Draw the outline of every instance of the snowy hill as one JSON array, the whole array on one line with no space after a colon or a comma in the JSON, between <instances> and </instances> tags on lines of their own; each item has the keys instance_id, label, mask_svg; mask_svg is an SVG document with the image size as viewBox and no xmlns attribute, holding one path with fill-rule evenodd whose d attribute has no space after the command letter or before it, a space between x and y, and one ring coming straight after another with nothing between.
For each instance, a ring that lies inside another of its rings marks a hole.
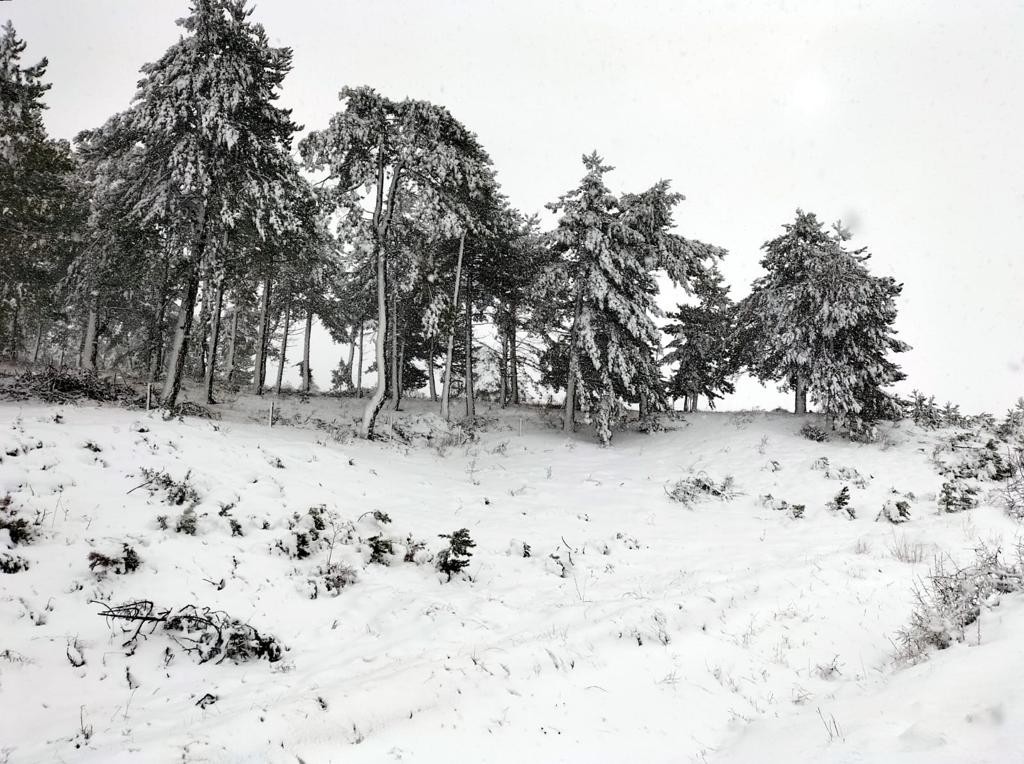
<instances>
[{"instance_id":1,"label":"snowy hill","mask_svg":"<svg viewBox=\"0 0 1024 764\"><path fill-rule=\"evenodd\" d=\"M1024 698L1018 678L1024 675L1024 597L1013 592L989 602L967 640L912 664L893 658L914 604L913 590L939 554L968 560L981 542L1011 550L1018 528L988 495L970 512L939 514L936 499L943 481L930 456L944 434L904 422L886 429L879 443L814 442L798 434L803 420L786 414L690 414L658 433L623 432L605 449L584 432L569 440L554 427L557 411L490 409L478 434L447 430L423 401L384 422L392 441L372 444L347 437L354 401L282 399L275 427L267 427L268 401L245 398L226 408L223 420L179 419L110 407L0 402L0 498L10 496L4 517L27 521L0 532L0 552L28 567L0 578L0 761L441 761L1004 762L1024 759ZM476 544L463 574L437 571L437 555L463 527ZM700 496L688 506L669 497L686 477L729 487L728 497ZM150 622L100 616L124 604L151 602ZM876 515L895 497L910 504L910 520L897 526ZM853 512L826 507L846 486Z\"/></svg>"}]
</instances>

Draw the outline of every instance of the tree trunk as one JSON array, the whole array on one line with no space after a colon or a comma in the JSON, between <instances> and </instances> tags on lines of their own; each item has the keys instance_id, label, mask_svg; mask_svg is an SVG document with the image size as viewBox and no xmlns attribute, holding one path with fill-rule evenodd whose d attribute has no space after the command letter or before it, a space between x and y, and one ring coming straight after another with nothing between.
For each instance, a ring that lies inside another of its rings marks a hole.
<instances>
[{"instance_id":1,"label":"tree trunk","mask_svg":"<svg viewBox=\"0 0 1024 764\"><path fill-rule=\"evenodd\" d=\"M10 359L16 362L17 358L18 336L21 328L17 324L18 318L22 312L22 304L16 300L14 302L14 313L11 317L10 324Z\"/></svg>"},{"instance_id":2,"label":"tree trunk","mask_svg":"<svg viewBox=\"0 0 1024 764\"><path fill-rule=\"evenodd\" d=\"M201 306L199 316L199 326L201 334L195 377L196 381L205 382L209 351L209 340L208 331L210 327L210 281L207 277L201 281Z\"/></svg>"},{"instance_id":3,"label":"tree trunk","mask_svg":"<svg viewBox=\"0 0 1024 764\"><path fill-rule=\"evenodd\" d=\"M639 410L638 415L640 420L644 420L648 415L649 406L648 405L647 395L645 391L640 391L638 404Z\"/></svg>"},{"instance_id":4,"label":"tree trunk","mask_svg":"<svg viewBox=\"0 0 1024 764\"><path fill-rule=\"evenodd\" d=\"M520 404L520 396L518 378L517 323L517 312L515 308L511 308L509 332L509 360L510 364L509 371L512 403L516 405Z\"/></svg>"},{"instance_id":5,"label":"tree trunk","mask_svg":"<svg viewBox=\"0 0 1024 764\"><path fill-rule=\"evenodd\" d=\"M577 292L574 311L574 319L570 330L569 345L569 360L563 428L566 433L573 433L574 425L576 389L576 377L578 373L579 360L576 345L576 339L579 323L582 315L583 301L583 284L582 279L577 285Z\"/></svg>"},{"instance_id":6,"label":"tree trunk","mask_svg":"<svg viewBox=\"0 0 1024 764\"><path fill-rule=\"evenodd\" d=\"M210 318L209 342L208 347L209 354L204 377L204 385L206 401L209 405L217 403L213 396L213 388L216 366L216 362L221 322L221 315L223 299L223 276L217 282Z\"/></svg>"},{"instance_id":7,"label":"tree trunk","mask_svg":"<svg viewBox=\"0 0 1024 764\"><path fill-rule=\"evenodd\" d=\"M311 337L313 321L313 311L307 307L303 344L302 379L302 392L308 394L311 390L312 381L310 361L310 355ZM350 366L351 364L351 355L350 357Z\"/></svg>"},{"instance_id":8,"label":"tree trunk","mask_svg":"<svg viewBox=\"0 0 1024 764\"><path fill-rule=\"evenodd\" d=\"M170 266L169 261L165 258L160 282L159 303L150 332L148 340L148 368L147 381L151 383L155 382L164 363L164 325L166 317L167 307L170 301L169 278Z\"/></svg>"},{"instance_id":9,"label":"tree trunk","mask_svg":"<svg viewBox=\"0 0 1024 764\"><path fill-rule=\"evenodd\" d=\"M281 351L278 368L275 389L275 394L279 396L281 392L284 370L286 362L286 356L289 330L290 326L290 299L285 308L284 322L282 338Z\"/></svg>"},{"instance_id":10,"label":"tree trunk","mask_svg":"<svg viewBox=\"0 0 1024 764\"><path fill-rule=\"evenodd\" d=\"M33 365L37 364L41 346L42 338L44 331L44 322L40 321L38 326L32 361Z\"/></svg>"},{"instance_id":11,"label":"tree trunk","mask_svg":"<svg viewBox=\"0 0 1024 764\"><path fill-rule=\"evenodd\" d=\"M400 410L400 406L404 390L404 368L405 346L405 338L400 341L397 353L397 363L393 378L395 382L393 385L394 389L395 409L396 411Z\"/></svg>"},{"instance_id":12,"label":"tree trunk","mask_svg":"<svg viewBox=\"0 0 1024 764\"><path fill-rule=\"evenodd\" d=\"M807 413L807 398L806 381L799 373L795 378L794 388L795 394L795 414L799 415L803 415Z\"/></svg>"},{"instance_id":13,"label":"tree trunk","mask_svg":"<svg viewBox=\"0 0 1024 764\"><path fill-rule=\"evenodd\" d=\"M161 398L162 405L168 408L174 407L181 388L182 378L186 361L195 305L199 286L199 257L190 266L182 299L176 326L171 354L169 358Z\"/></svg>"},{"instance_id":14,"label":"tree trunk","mask_svg":"<svg viewBox=\"0 0 1024 764\"><path fill-rule=\"evenodd\" d=\"M378 322L376 330L376 353L378 376L376 390L365 406L359 435L366 439L373 439L375 422L387 394L386 343L388 335L387 274L386 241L398 194L398 188L403 167L400 161L393 169L387 197L387 212L384 214L384 191L385 169L384 146L382 138L377 148L377 168L376 197L373 219L374 252L376 261Z\"/></svg>"},{"instance_id":15,"label":"tree trunk","mask_svg":"<svg viewBox=\"0 0 1024 764\"><path fill-rule=\"evenodd\" d=\"M359 364L356 375L357 397L362 398L363 394L362 377L364 365L364 337L365 323L361 320L359 328Z\"/></svg>"},{"instance_id":16,"label":"tree trunk","mask_svg":"<svg viewBox=\"0 0 1024 764\"><path fill-rule=\"evenodd\" d=\"M391 406L395 411L399 410L401 395L400 362L399 355L399 324L397 279L391 278L391 311L392 321L391 325L389 354L391 389Z\"/></svg>"},{"instance_id":17,"label":"tree trunk","mask_svg":"<svg viewBox=\"0 0 1024 764\"><path fill-rule=\"evenodd\" d=\"M432 336L429 343L427 362L427 370L429 390L430 397L432 402L437 402L438 399L436 386L434 361L435 353L435 341Z\"/></svg>"},{"instance_id":18,"label":"tree trunk","mask_svg":"<svg viewBox=\"0 0 1024 764\"><path fill-rule=\"evenodd\" d=\"M95 370L97 365L98 347L98 297L95 293L90 296L88 316L86 325L82 356L81 355L80 367L87 370Z\"/></svg>"},{"instance_id":19,"label":"tree trunk","mask_svg":"<svg viewBox=\"0 0 1024 764\"><path fill-rule=\"evenodd\" d=\"M502 408L506 408L508 401L508 345L509 347L507 332L503 331L501 335L501 353L499 365L499 394L500 404Z\"/></svg>"},{"instance_id":20,"label":"tree trunk","mask_svg":"<svg viewBox=\"0 0 1024 764\"><path fill-rule=\"evenodd\" d=\"M255 395L262 395L265 372L266 356L270 318L269 314L270 304L271 280L268 275L264 281L264 285L260 308L257 344L255 353L252 390Z\"/></svg>"},{"instance_id":21,"label":"tree trunk","mask_svg":"<svg viewBox=\"0 0 1024 764\"><path fill-rule=\"evenodd\" d=\"M355 388L354 375L355 354L357 338L357 334L361 333L362 328L361 324L357 332L357 326L351 327L348 338L348 356L346 365L348 377L345 383L346 389L351 390Z\"/></svg>"},{"instance_id":22,"label":"tree trunk","mask_svg":"<svg viewBox=\"0 0 1024 764\"><path fill-rule=\"evenodd\" d=\"M175 405L182 383L182 377L186 362L195 306L203 260L208 241L208 204L204 201L200 219L198 240L190 258L181 308L176 327L172 352L168 365L168 369L161 396L161 404L169 409Z\"/></svg>"},{"instance_id":23,"label":"tree trunk","mask_svg":"<svg viewBox=\"0 0 1024 764\"><path fill-rule=\"evenodd\" d=\"M452 367L456 326L455 317L458 311L462 268L465 240L465 232L460 239L456 268L453 301L453 319L448 335L441 399L441 416L446 420L450 420L450 396Z\"/></svg>"},{"instance_id":24,"label":"tree trunk","mask_svg":"<svg viewBox=\"0 0 1024 764\"><path fill-rule=\"evenodd\" d=\"M466 417L472 419L475 415L475 396L473 372L473 326L471 281L472 277L469 269L467 268L465 293L466 315L465 342L465 381L464 385L466 398Z\"/></svg>"},{"instance_id":25,"label":"tree trunk","mask_svg":"<svg viewBox=\"0 0 1024 764\"><path fill-rule=\"evenodd\" d=\"M386 259L383 244L379 239L376 244L377 306L378 318L375 336L375 349L377 372L377 383L375 391L365 406L360 429L360 436L366 439L372 439L376 417L383 406L387 392L387 358L386 348L388 333L387 276Z\"/></svg>"},{"instance_id":26,"label":"tree trunk","mask_svg":"<svg viewBox=\"0 0 1024 764\"><path fill-rule=\"evenodd\" d=\"M238 317L238 307L237 302L232 308L232 316L229 343L226 361L227 373L226 378L229 383L233 381L233 376L235 372L235 357Z\"/></svg>"}]
</instances>

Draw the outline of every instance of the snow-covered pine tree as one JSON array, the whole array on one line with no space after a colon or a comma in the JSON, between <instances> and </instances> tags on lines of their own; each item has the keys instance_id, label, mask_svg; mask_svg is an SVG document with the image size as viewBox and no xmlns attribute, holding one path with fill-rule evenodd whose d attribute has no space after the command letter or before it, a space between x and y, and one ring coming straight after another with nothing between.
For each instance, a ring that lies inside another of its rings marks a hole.
<instances>
[{"instance_id":1,"label":"snow-covered pine tree","mask_svg":"<svg viewBox=\"0 0 1024 764\"><path fill-rule=\"evenodd\" d=\"M138 137L132 169L123 180L133 198L132 213L141 224L158 224L176 254L173 269L182 289L176 330L161 398L164 405L173 406L179 393L201 277L218 247L231 248L233 231L242 220L251 221L254 230L263 238L288 230L293 224L289 210L281 201L287 196L283 187L296 177L288 154L295 126L288 111L275 105L284 78L291 67L291 50L272 47L262 26L252 22L244 0L193 0L189 15L178 22L186 34L155 63L144 65L135 100L126 115L126 126Z\"/></svg>"},{"instance_id":2,"label":"snow-covered pine tree","mask_svg":"<svg viewBox=\"0 0 1024 764\"><path fill-rule=\"evenodd\" d=\"M690 281L707 266L707 261L721 255L721 250L672 234L672 208L684 197L670 191L667 180L640 194L613 195L604 182L604 175L611 170L595 152L582 158L587 171L579 186L548 207L561 215L553 237L560 260L546 272L545 282L552 293L559 293L568 328L564 340L554 343L548 353L549 381L563 380L566 391L564 428L573 430L577 400L583 413L594 422L601 444L609 444L613 425L620 416L623 400L639 401L651 408L664 405L665 398L658 365L661 353L661 336L652 318L661 314L656 304L657 284L654 271L663 270L674 283L690 288Z\"/></svg>"},{"instance_id":3,"label":"snow-covered pine tree","mask_svg":"<svg viewBox=\"0 0 1024 764\"><path fill-rule=\"evenodd\" d=\"M21 61L27 44L18 37L12 24L8 21L0 30L0 336L4 340L1 347L15 357L21 348L25 326L31 321L36 324L36 353L53 309L53 290L77 247L76 234L85 214L84 199L75 177L75 166L68 142L51 140L46 133L42 117L45 106L42 99L50 85L44 81L48 60L25 66Z\"/></svg>"},{"instance_id":4,"label":"snow-covered pine tree","mask_svg":"<svg viewBox=\"0 0 1024 764\"><path fill-rule=\"evenodd\" d=\"M813 214L798 210L795 222L786 225L782 235L764 244L765 255L761 263L767 273L755 280L752 291L740 307L741 334L745 342L746 365L761 379L781 381L796 392L796 413L805 413L808 394L833 421L839 420L852 431L862 430L875 420L897 415L895 400L883 389L904 377L898 366L887 357L892 353L905 352L910 347L895 337L896 300L903 287L891 278L871 276L865 264L869 257L864 249L849 251L844 246L850 235L838 225L829 233Z\"/></svg>"},{"instance_id":5,"label":"snow-covered pine tree","mask_svg":"<svg viewBox=\"0 0 1024 764\"><path fill-rule=\"evenodd\" d=\"M328 128L311 133L299 146L308 170L329 170L335 205L354 229L360 223L364 233L357 239L372 261L375 274L377 305L376 341L377 387L364 409L360 432L363 438L373 438L375 421L389 390L388 338L392 337L390 323L394 319L393 293L388 284L391 262L396 250L390 236L394 217L404 195L411 195L434 210L433 217L439 228L454 236L472 220L471 201L494 192L495 184L489 158L474 136L443 107L419 100L391 101L368 87L342 89L339 98L345 103L345 109L332 117ZM364 201L373 206L368 220L364 220Z\"/></svg>"},{"instance_id":6,"label":"snow-covered pine tree","mask_svg":"<svg viewBox=\"0 0 1024 764\"><path fill-rule=\"evenodd\" d=\"M681 398L685 401L684 410L695 411L699 396L706 396L713 409L715 399L734 391L732 379L737 370L732 351L732 339L735 305L727 294L729 290L720 271L716 268L710 268L699 278L695 279L693 290L697 302L690 304L680 304L676 312L666 315L672 322L662 328L671 338L663 363L673 365L667 384L667 394L673 400Z\"/></svg>"}]
</instances>

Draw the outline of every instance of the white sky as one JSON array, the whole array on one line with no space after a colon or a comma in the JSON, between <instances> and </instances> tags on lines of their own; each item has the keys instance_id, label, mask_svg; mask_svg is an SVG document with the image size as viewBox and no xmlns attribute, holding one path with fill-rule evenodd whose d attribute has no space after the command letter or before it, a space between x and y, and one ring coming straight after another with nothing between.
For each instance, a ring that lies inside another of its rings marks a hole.
<instances>
[{"instance_id":1,"label":"white sky","mask_svg":"<svg viewBox=\"0 0 1024 764\"><path fill-rule=\"evenodd\" d=\"M300 123L318 129L337 108L336 92L344 85L370 84L391 97L411 96L442 103L479 136L497 166L506 193L523 211L537 211L575 184L583 173L579 155L596 148L618 170L608 179L615 190L641 190L663 176L688 197L677 213L680 232L730 249L724 270L738 297L758 273L759 248L801 206L829 222L841 216L855 231L854 243L871 248L875 270L906 282L898 328L914 349L900 359L912 386L961 403L966 410L1005 410L1024 390L1024 266L1020 260L1024 216L1024 2L679 2L424 0L262 0L255 8L275 44L292 46L296 61L282 97ZM29 44L29 58L50 57L49 129L60 138L97 125L130 102L140 64L156 59L179 34L173 21L187 12L186 0L12 0L1 7ZM775 405L789 400L749 383L731 405ZM327 384L329 364L312 361Z\"/></svg>"}]
</instances>

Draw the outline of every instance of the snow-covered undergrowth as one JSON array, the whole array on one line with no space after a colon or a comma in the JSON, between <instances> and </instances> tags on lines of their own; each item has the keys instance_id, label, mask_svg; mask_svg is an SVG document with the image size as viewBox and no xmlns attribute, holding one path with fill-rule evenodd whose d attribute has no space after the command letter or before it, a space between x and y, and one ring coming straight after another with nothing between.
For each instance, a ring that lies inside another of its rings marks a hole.
<instances>
[{"instance_id":1,"label":"snow-covered undergrowth","mask_svg":"<svg viewBox=\"0 0 1024 764\"><path fill-rule=\"evenodd\" d=\"M938 514L942 478L929 458L941 434L904 423L883 433L884 445L810 441L799 433L802 420L786 414L694 414L650 435L623 432L604 450L584 434L567 440L538 409L485 411L490 423L475 438L462 431L445 433L423 402L410 401L388 430L408 440L369 444L348 439L352 401L282 399L278 426L266 427L268 401L242 398L218 421L178 419L109 407L0 403L0 498L11 496L3 516L28 522L0 532L0 552L28 567L0 576L0 761L730 761L1008 761L1024 759L1024 650L1024 597L1011 593L989 603L967 639L911 665L894 661L899 633L909 623L915 592L937 554L969 560L979 542L1012 548L1017 526L981 491L977 509ZM435 562L463 527L475 543L463 571L439 572ZM112 618L126 604L150 621Z\"/></svg>"}]
</instances>

